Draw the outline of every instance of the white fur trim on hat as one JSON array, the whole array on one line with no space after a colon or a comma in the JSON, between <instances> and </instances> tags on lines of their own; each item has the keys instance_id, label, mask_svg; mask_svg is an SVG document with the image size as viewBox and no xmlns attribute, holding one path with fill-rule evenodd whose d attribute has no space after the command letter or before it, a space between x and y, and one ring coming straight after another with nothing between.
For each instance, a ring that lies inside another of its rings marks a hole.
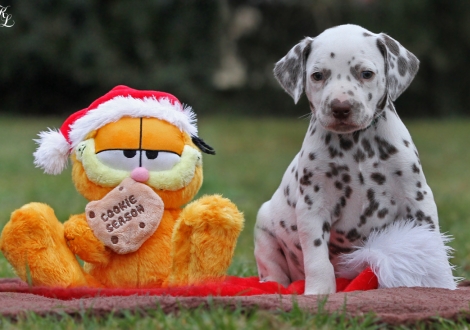
<instances>
[{"instance_id":1,"label":"white fur trim on hat","mask_svg":"<svg viewBox=\"0 0 470 330\"><path fill-rule=\"evenodd\" d=\"M82 117L76 120L70 127L69 138L74 149L80 142L84 140L89 133L109 123L117 121L124 116L135 117L152 117L167 121L190 135L197 135L196 116L191 107L188 106L184 107L178 103L173 104L168 98L164 98L157 99L154 97L134 98L131 96L118 96L101 104L95 109L90 110Z\"/></svg>"},{"instance_id":2,"label":"white fur trim on hat","mask_svg":"<svg viewBox=\"0 0 470 330\"><path fill-rule=\"evenodd\" d=\"M453 266L448 261L452 248L446 245L452 238L431 229L429 224L418 226L410 221L394 222L384 230L371 233L367 241L354 252L342 255L339 267L338 276L348 278L353 278L369 265L378 278L380 288L405 287L434 287L452 289L456 289L456 283L460 280L452 275Z\"/></svg>"},{"instance_id":3,"label":"white fur trim on hat","mask_svg":"<svg viewBox=\"0 0 470 330\"><path fill-rule=\"evenodd\" d=\"M38 133L39 139L33 140L39 145L37 149L33 154L35 159L34 164L38 167L43 169L45 173L55 175L60 173L67 167L68 157L70 150L70 146L61 132L57 130L48 129L50 130Z\"/></svg>"}]
</instances>

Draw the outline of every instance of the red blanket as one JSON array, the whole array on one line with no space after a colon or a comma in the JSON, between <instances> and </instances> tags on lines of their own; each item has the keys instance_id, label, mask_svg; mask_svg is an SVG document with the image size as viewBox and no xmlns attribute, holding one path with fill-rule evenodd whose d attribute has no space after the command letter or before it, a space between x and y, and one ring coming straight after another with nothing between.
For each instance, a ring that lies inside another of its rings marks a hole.
<instances>
[{"instance_id":1,"label":"red blanket","mask_svg":"<svg viewBox=\"0 0 470 330\"><path fill-rule=\"evenodd\" d=\"M11 285L6 284L0 285L0 292L7 292L28 293L65 300L88 297L105 296L155 295L183 296L187 297L194 296L247 296L267 294L303 294L304 291L305 281L298 281L294 282L286 288L274 282L266 282L260 283L259 278L255 276L244 278L232 276L228 276L223 282L211 283L207 283L199 285L181 287L161 288L139 289L118 289L74 288L31 287L25 284L21 285L13 281ZM376 289L378 285L377 277L370 269L366 269L357 277L353 280L349 280L340 278L336 280L337 288L337 292L347 292L359 290L367 290Z\"/></svg>"}]
</instances>

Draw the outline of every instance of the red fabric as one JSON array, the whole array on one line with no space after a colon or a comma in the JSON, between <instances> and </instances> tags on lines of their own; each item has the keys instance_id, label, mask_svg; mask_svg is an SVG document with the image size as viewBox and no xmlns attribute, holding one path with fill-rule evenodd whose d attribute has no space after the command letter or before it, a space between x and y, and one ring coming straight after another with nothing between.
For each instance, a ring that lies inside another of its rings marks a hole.
<instances>
[{"instance_id":1,"label":"red fabric","mask_svg":"<svg viewBox=\"0 0 470 330\"><path fill-rule=\"evenodd\" d=\"M26 285L22 286L1 287L0 292L9 292L28 293L65 300L99 296L119 296L144 295L195 296L246 296L268 294L303 294L306 282L302 280L294 282L286 288L275 282L266 282L260 283L258 277L254 276L245 278L232 276L228 276L223 282L211 283L207 283L200 285L182 287L162 288L136 289L110 289L106 288L102 289L81 287L77 288L30 287ZM351 280L340 278L336 280L337 288L337 292L347 292L361 290L370 290L378 288L378 282L374 273L369 268L364 271L355 279Z\"/></svg>"},{"instance_id":2,"label":"red fabric","mask_svg":"<svg viewBox=\"0 0 470 330\"><path fill-rule=\"evenodd\" d=\"M344 288L343 292L348 292L360 290L366 291L367 290L377 289L378 287L378 279L374 272L368 267L354 279L351 282L348 286Z\"/></svg>"}]
</instances>

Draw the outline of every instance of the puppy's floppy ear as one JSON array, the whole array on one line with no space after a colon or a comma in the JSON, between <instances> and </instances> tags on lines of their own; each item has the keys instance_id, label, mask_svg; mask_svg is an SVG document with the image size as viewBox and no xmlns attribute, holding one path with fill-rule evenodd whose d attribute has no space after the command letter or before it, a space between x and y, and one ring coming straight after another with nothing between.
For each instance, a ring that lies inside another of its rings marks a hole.
<instances>
[{"instance_id":1,"label":"puppy's floppy ear","mask_svg":"<svg viewBox=\"0 0 470 330\"><path fill-rule=\"evenodd\" d=\"M410 84L414 78L419 68L419 61L416 56L403 47L400 43L384 33L379 33L377 40L377 46L384 57L385 61L385 70L386 74L388 95L389 95L392 101L395 101Z\"/></svg>"},{"instance_id":2,"label":"puppy's floppy ear","mask_svg":"<svg viewBox=\"0 0 470 330\"><path fill-rule=\"evenodd\" d=\"M306 62L311 51L312 43L314 39L309 37L306 37L289 51L283 58L276 63L274 70L274 75L280 84L289 95L293 98L296 104L304 90L306 78Z\"/></svg>"}]
</instances>

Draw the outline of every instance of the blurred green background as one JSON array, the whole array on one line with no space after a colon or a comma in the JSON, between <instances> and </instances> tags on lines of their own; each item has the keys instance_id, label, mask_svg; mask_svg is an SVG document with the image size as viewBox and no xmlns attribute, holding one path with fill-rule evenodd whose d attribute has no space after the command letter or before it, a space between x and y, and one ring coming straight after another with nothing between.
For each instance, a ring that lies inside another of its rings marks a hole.
<instances>
[{"instance_id":1,"label":"blurred green background","mask_svg":"<svg viewBox=\"0 0 470 330\"><path fill-rule=\"evenodd\" d=\"M347 23L359 24L374 32L386 32L421 59L420 71L411 86L396 102L398 111L408 127L419 150L424 170L437 202L442 230L454 236L456 275L470 276L470 243L466 237L470 230L470 184L468 142L470 138L470 92L470 60L470 1L464 0L239 0L174 0L142 1L28 0L0 1L15 22L11 28L0 26L0 231L12 211L27 202L38 201L51 204L60 220L66 220L70 214L83 212L86 201L75 191L68 170L58 176L47 176L33 166L34 139L39 131L59 126L69 114L83 108L118 84L124 84L134 88L168 91L193 108L198 113L200 136L216 149L217 156L204 156L205 180L199 195L221 193L235 202L246 215L246 226L240 238L230 273L243 276L256 274L253 252L253 230L256 213L261 204L272 196L287 166L299 149L308 124L308 105L304 96L297 106L273 79L273 64L305 36L314 36L331 26ZM5 259L0 254L0 277L14 276Z\"/></svg>"},{"instance_id":2,"label":"blurred green background","mask_svg":"<svg viewBox=\"0 0 470 330\"><path fill-rule=\"evenodd\" d=\"M15 23L12 28L0 28L0 87L1 93L0 112L19 114L67 114L87 106L92 101L118 84L126 84L134 88L163 90L174 94L183 102L191 105L200 114L234 114L294 116L304 114L307 108L305 97L297 108L282 91L272 76L273 64L305 36L316 36L326 28L345 23L359 24L376 33L385 32L400 42L421 60L421 68L410 89L396 102L402 117L443 117L469 114L470 94L470 63L467 59L470 49L470 1L466 0L182 0L144 0L138 1L116 0L1 0L0 5L5 6Z\"/></svg>"}]
</instances>

